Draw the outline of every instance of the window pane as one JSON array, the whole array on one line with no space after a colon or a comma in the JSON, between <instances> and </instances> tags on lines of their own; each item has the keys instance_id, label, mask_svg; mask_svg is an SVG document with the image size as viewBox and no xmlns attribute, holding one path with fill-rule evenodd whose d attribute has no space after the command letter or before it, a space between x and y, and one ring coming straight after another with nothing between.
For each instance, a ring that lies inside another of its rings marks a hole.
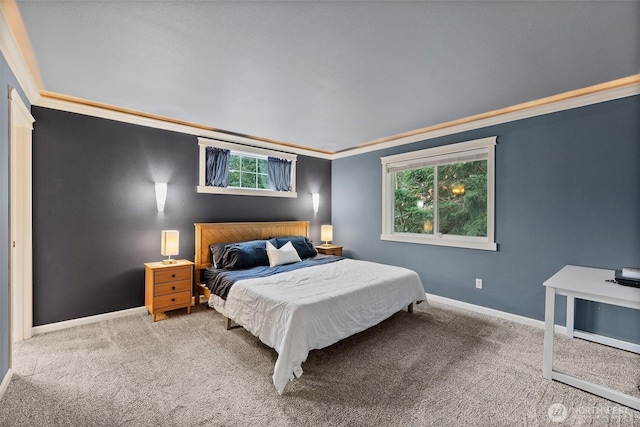
<instances>
[{"instance_id":1,"label":"window pane","mask_svg":"<svg viewBox=\"0 0 640 427\"><path fill-rule=\"evenodd\" d=\"M248 173L242 172L241 179L243 189L244 188L256 188L256 179L257 175L254 173Z\"/></svg>"},{"instance_id":2,"label":"window pane","mask_svg":"<svg viewBox=\"0 0 640 427\"><path fill-rule=\"evenodd\" d=\"M438 211L439 233L446 234L468 236L487 236L487 160L467 162L438 166Z\"/></svg>"},{"instance_id":3,"label":"window pane","mask_svg":"<svg viewBox=\"0 0 640 427\"><path fill-rule=\"evenodd\" d=\"M258 188L266 189L270 189L269 184L269 179L267 174L259 174L258 179L259 179Z\"/></svg>"},{"instance_id":4,"label":"window pane","mask_svg":"<svg viewBox=\"0 0 640 427\"><path fill-rule=\"evenodd\" d=\"M268 174L268 160L266 159L258 159L258 173L264 174Z\"/></svg>"},{"instance_id":5,"label":"window pane","mask_svg":"<svg viewBox=\"0 0 640 427\"><path fill-rule=\"evenodd\" d=\"M430 167L399 172L395 174L394 231L395 232L400 232L426 234L433 234L433 224L434 202L433 198L434 190L434 168Z\"/></svg>"},{"instance_id":6,"label":"window pane","mask_svg":"<svg viewBox=\"0 0 640 427\"><path fill-rule=\"evenodd\" d=\"M250 172L255 173L257 170L257 159L254 157L242 156L242 171L245 172Z\"/></svg>"},{"instance_id":7,"label":"window pane","mask_svg":"<svg viewBox=\"0 0 640 427\"><path fill-rule=\"evenodd\" d=\"M240 156L238 155L230 154L229 165L230 172L231 171L239 171L240 169ZM239 179L238 177L238 181L239 183Z\"/></svg>"},{"instance_id":8,"label":"window pane","mask_svg":"<svg viewBox=\"0 0 640 427\"><path fill-rule=\"evenodd\" d=\"M251 188L270 189L268 175L268 160L261 158L248 155L232 153L230 156L229 165L230 174L229 179L229 187L244 188Z\"/></svg>"},{"instance_id":9,"label":"window pane","mask_svg":"<svg viewBox=\"0 0 640 427\"><path fill-rule=\"evenodd\" d=\"M229 176L229 181L228 186L231 187L240 187L240 172L236 171L230 171Z\"/></svg>"}]
</instances>

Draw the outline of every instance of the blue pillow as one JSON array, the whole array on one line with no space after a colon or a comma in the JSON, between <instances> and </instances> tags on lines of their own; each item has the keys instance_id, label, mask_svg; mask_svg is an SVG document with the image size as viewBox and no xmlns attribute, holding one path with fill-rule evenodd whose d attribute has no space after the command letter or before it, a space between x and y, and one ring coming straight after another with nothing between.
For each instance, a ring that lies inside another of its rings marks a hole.
<instances>
[{"instance_id":1,"label":"blue pillow","mask_svg":"<svg viewBox=\"0 0 640 427\"><path fill-rule=\"evenodd\" d=\"M220 269L224 269L223 258L224 253L226 246L230 243L222 243L218 244L213 244L209 246L211 254L211 263L214 268Z\"/></svg>"},{"instance_id":2,"label":"blue pillow","mask_svg":"<svg viewBox=\"0 0 640 427\"><path fill-rule=\"evenodd\" d=\"M315 256L317 255L317 251L312 243L309 239L304 236L290 236L286 237L276 237L269 240L276 248L280 248L290 241L298 253L299 257L303 259Z\"/></svg>"},{"instance_id":3,"label":"blue pillow","mask_svg":"<svg viewBox=\"0 0 640 427\"><path fill-rule=\"evenodd\" d=\"M225 269L232 270L246 269L258 266L269 266L269 261L266 249L266 240L255 240L246 242L227 244L223 256L223 265Z\"/></svg>"}]
</instances>

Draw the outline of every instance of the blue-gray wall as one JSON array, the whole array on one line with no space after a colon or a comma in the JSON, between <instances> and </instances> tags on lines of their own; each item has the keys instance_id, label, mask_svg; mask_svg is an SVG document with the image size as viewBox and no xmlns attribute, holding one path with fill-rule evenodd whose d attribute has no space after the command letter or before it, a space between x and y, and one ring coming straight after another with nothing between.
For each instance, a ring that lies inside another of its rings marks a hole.
<instances>
[{"instance_id":1,"label":"blue-gray wall","mask_svg":"<svg viewBox=\"0 0 640 427\"><path fill-rule=\"evenodd\" d=\"M418 272L427 292L454 299L540 320L544 318L544 292L542 283L566 264L612 269L640 265L640 97L636 96L461 133L337 160L332 163L334 241L344 246L348 256L408 267ZM498 143L496 150L496 239L500 249L496 252L381 241L381 156L496 135ZM583 301L577 308L576 327L640 343L640 312ZM557 323L564 323L564 298L558 300ZM483 278L484 290L475 289L474 278Z\"/></svg>"},{"instance_id":2,"label":"blue-gray wall","mask_svg":"<svg viewBox=\"0 0 640 427\"><path fill-rule=\"evenodd\" d=\"M4 56L0 53L0 207L0 254L0 383L8 371L10 356L9 352L10 346L9 311L10 306L9 293L9 255L8 251L10 246L9 221L9 106L8 97L10 88L17 88L24 103L29 108L29 102L19 85Z\"/></svg>"},{"instance_id":3,"label":"blue-gray wall","mask_svg":"<svg viewBox=\"0 0 640 427\"><path fill-rule=\"evenodd\" d=\"M194 259L194 222L311 220L311 238L319 243L321 224L330 223L331 207L331 161L298 155L297 172L297 198L286 198L197 194L199 149L196 136L167 131L33 106L32 113L36 120L33 136L34 196L34 326L136 307L144 305L144 262L160 260L160 232L163 228L180 230L180 258ZM157 213L154 181L168 182L168 194L164 213ZM311 192L321 193L320 211L313 215Z\"/></svg>"}]
</instances>

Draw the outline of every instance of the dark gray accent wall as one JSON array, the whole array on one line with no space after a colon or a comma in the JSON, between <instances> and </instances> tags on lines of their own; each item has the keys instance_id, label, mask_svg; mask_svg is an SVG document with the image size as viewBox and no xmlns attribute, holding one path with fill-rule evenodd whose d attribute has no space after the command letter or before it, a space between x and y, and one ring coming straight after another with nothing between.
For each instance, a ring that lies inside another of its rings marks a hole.
<instances>
[{"instance_id":1,"label":"dark gray accent wall","mask_svg":"<svg viewBox=\"0 0 640 427\"><path fill-rule=\"evenodd\" d=\"M34 192L34 326L140 306L144 305L144 262L160 260L160 232L163 228L180 230L180 258L194 259L194 222L311 220L311 238L319 244L321 224L331 222L331 161L298 155L297 174L297 198L214 195L197 193L199 147L194 136L38 107L33 107L32 112L36 120L33 136ZM168 182L168 193L164 213L157 213L154 182ZM313 215L311 192L319 192L321 197L319 214Z\"/></svg>"},{"instance_id":2,"label":"dark gray accent wall","mask_svg":"<svg viewBox=\"0 0 640 427\"><path fill-rule=\"evenodd\" d=\"M9 313L10 309L9 288L9 254L10 242L9 219L9 168L10 164L9 153L9 103L8 98L10 88L16 88L19 92L21 97L28 109L30 105L29 101L22 90L16 78L5 59L4 55L0 54L0 206L3 206L0 210L0 382L3 380L9 368L10 352L10 330Z\"/></svg>"},{"instance_id":3,"label":"dark gray accent wall","mask_svg":"<svg viewBox=\"0 0 640 427\"><path fill-rule=\"evenodd\" d=\"M334 240L344 246L347 256L408 267L418 272L427 292L454 299L540 320L544 319L544 295L543 282L567 264L613 269L640 264L640 98L636 96L456 134L337 160L332 163ZM465 141L497 135L496 160L496 238L500 249L496 252L381 241L381 156ZM581 302L577 306L576 327L613 337L640 343L640 312L600 304ZM564 325L564 298L558 298L556 322ZM483 278L484 290L475 289L474 278Z\"/></svg>"}]
</instances>

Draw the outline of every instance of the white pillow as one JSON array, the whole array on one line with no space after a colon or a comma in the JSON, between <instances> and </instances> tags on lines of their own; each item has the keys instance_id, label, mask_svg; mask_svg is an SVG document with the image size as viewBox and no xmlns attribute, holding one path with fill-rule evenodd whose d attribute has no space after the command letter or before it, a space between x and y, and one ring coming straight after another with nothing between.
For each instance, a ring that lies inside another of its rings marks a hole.
<instances>
[{"instance_id":1,"label":"white pillow","mask_svg":"<svg viewBox=\"0 0 640 427\"><path fill-rule=\"evenodd\" d=\"M290 241L288 242L279 249L276 249L268 240L266 243L266 249L270 265L270 267L274 267L279 265L288 264L296 262L300 262L301 260L296 250Z\"/></svg>"}]
</instances>

